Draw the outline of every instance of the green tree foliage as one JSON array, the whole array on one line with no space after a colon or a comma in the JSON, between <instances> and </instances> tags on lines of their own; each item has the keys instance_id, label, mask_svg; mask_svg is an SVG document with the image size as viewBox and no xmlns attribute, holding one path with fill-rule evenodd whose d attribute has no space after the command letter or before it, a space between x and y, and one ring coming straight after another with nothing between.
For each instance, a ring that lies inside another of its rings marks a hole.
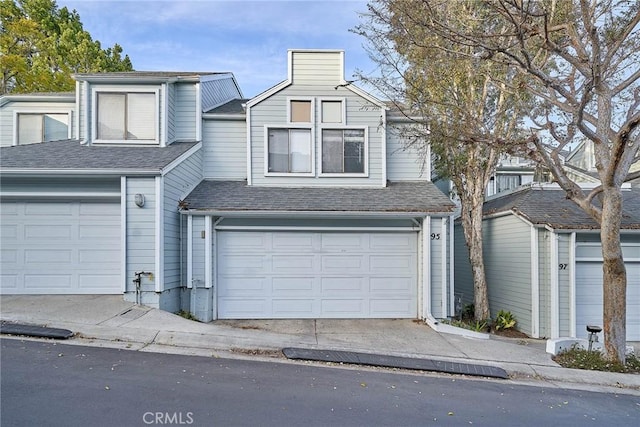
<instances>
[{"instance_id":1,"label":"green tree foliage","mask_svg":"<svg viewBox=\"0 0 640 427\"><path fill-rule=\"evenodd\" d=\"M462 27L496 28L498 23L490 19L476 3L465 1L448 1L433 5L417 0L380 0L369 3L369 13L362 16L365 22L354 30L366 38L369 55L380 66L381 76L359 76L389 97L409 119L397 131L404 137L406 148L422 153L424 162L432 161L437 174L451 179L461 203L461 217L473 275L475 314L477 321L490 318L487 286L483 258L482 235L482 208L486 188L501 156L523 141L522 120L531 98L520 89L516 67L485 63L473 47L456 44L433 31L435 21L446 21L451 25Z\"/></svg>"},{"instance_id":2,"label":"green tree foliage","mask_svg":"<svg viewBox=\"0 0 640 427\"><path fill-rule=\"evenodd\" d=\"M128 55L122 56L124 50L118 44L103 50L100 41L94 41L89 33L83 29L79 14L75 10L70 11L65 7L59 9L55 0L0 0L0 68L2 72L2 79L0 83L0 94L15 93L71 91L75 88L71 73L110 71L131 71L133 68Z\"/></svg>"}]
</instances>

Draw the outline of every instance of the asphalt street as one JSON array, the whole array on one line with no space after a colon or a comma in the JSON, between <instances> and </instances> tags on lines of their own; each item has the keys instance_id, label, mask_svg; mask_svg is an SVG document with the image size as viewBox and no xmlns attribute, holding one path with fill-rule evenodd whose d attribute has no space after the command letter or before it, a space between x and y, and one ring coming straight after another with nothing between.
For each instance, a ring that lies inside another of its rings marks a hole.
<instances>
[{"instance_id":1,"label":"asphalt street","mask_svg":"<svg viewBox=\"0 0 640 427\"><path fill-rule=\"evenodd\" d=\"M60 344L50 341L1 339L1 426L89 426L185 425L204 426L363 426L484 425L490 426L591 425L635 426L640 418L640 396L519 385L507 380L476 380L458 376L439 376L381 369L326 366L320 364L271 362L176 355Z\"/></svg>"}]
</instances>

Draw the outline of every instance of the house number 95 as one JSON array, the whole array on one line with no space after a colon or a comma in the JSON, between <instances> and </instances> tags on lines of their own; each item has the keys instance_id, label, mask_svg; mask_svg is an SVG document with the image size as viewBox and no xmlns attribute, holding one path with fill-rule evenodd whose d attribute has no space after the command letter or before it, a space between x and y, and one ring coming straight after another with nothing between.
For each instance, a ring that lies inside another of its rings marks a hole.
<instances>
[{"instance_id":1,"label":"house number 95","mask_svg":"<svg viewBox=\"0 0 640 427\"><path fill-rule=\"evenodd\" d=\"M440 240L440 233L431 233L431 240Z\"/></svg>"}]
</instances>

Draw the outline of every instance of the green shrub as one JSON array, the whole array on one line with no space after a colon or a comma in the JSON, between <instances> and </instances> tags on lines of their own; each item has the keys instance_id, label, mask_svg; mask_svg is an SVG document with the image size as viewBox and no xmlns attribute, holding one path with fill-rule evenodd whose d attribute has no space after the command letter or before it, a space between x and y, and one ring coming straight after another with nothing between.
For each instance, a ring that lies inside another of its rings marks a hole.
<instances>
[{"instance_id":1,"label":"green shrub","mask_svg":"<svg viewBox=\"0 0 640 427\"><path fill-rule=\"evenodd\" d=\"M500 310L497 315L494 324L494 328L497 330L506 329L514 328L517 322L513 314L509 311Z\"/></svg>"},{"instance_id":2,"label":"green shrub","mask_svg":"<svg viewBox=\"0 0 640 427\"><path fill-rule=\"evenodd\" d=\"M604 359L600 351L589 351L575 345L568 349L563 351L554 356L553 360L560 365L566 368L614 372L631 373L640 373L640 359L633 355L626 356L626 364L623 365L617 362L608 361Z\"/></svg>"}]
</instances>

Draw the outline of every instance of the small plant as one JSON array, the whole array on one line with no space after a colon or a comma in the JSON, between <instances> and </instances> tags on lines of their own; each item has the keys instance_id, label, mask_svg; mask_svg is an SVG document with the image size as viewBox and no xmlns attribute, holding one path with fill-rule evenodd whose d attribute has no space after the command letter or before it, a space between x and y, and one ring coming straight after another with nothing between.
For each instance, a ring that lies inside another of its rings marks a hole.
<instances>
[{"instance_id":1,"label":"small plant","mask_svg":"<svg viewBox=\"0 0 640 427\"><path fill-rule=\"evenodd\" d=\"M463 309L462 312L462 318L465 319L473 319L475 316L475 307L473 303L469 304L466 304Z\"/></svg>"},{"instance_id":2,"label":"small plant","mask_svg":"<svg viewBox=\"0 0 640 427\"><path fill-rule=\"evenodd\" d=\"M616 361L607 361L599 351L589 351L578 346L574 345L569 349L563 351L554 356L553 360L560 365L567 368L613 372L632 373L640 373L640 359L633 355L626 356L626 364L622 365Z\"/></svg>"},{"instance_id":3,"label":"small plant","mask_svg":"<svg viewBox=\"0 0 640 427\"><path fill-rule=\"evenodd\" d=\"M494 328L497 330L504 330L514 328L517 322L513 314L509 311L500 310L497 315L494 324Z\"/></svg>"},{"instance_id":4,"label":"small plant","mask_svg":"<svg viewBox=\"0 0 640 427\"><path fill-rule=\"evenodd\" d=\"M195 321L199 321L191 312L183 310L181 310L176 313L176 314L186 319Z\"/></svg>"},{"instance_id":5,"label":"small plant","mask_svg":"<svg viewBox=\"0 0 640 427\"><path fill-rule=\"evenodd\" d=\"M489 328L489 323L485 320L476 320L469 323L469 329L470 329L476 332L487 332Z\"/></svg>"}]
</instances>

